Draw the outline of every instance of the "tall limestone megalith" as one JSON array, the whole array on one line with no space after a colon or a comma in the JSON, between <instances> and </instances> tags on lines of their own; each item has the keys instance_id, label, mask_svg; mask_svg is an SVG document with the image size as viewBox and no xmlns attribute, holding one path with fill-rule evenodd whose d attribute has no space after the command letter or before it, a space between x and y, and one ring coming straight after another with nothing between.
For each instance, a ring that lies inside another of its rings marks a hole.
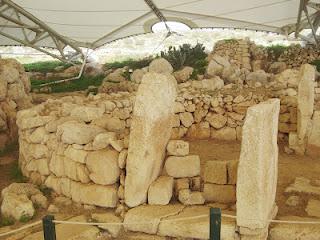
<instances>
[{"instance_id":1,"label":"tall limestone megalith","mask_svg":"<svg viewBox=\"0 0 320 240\"><path fill-rule=\"evenodd\" d=\"M280 106L280 99L271 99L248 108L242 134L242 141L237 180L237 224L240 228L240 235L245 230L249 231L254 230L255 235L260 230L264 231L268 225L268 220L272 215L275 208L275 201L278 170L278 147L277 142L278 126L278 122ZM265 239L257 237L251 239Z\"/></svg>"},{"instance_id":2,"label":"tall limestone megalith","mask_svg":"<svg viewBox=\"0 0 320 240\"><path fill-rule=\"evenodd\" d=\"M174 104L176 96L176 86L175 79L170 75L165 75L153 72L144 75L141 83L138 89L134 106L130 133L128 155L127 160L125 186L125 202L130 208L146 202L147 198L147 192L150 185L159 175L162 168L165 155L165 150L171 134L174 112Z\"/></svg>"},{"instance_id":3,"label":"tall limestone megalith","mask_svg":"<svg viewBox=\"0 0 320 240\"><path fill-rule=\"evenodd\" d=\"M315 71L315 67L309 64L305 64L301 66L298 79L299 83L298 85L297 108L297 132L291 132L289 135L289 144L290 148L294 149L296 153L300 154L304 154L305 152L312 126L312 117L314 109L314 100L315 96L314 93Z\"/></svg>"}]
</instances>

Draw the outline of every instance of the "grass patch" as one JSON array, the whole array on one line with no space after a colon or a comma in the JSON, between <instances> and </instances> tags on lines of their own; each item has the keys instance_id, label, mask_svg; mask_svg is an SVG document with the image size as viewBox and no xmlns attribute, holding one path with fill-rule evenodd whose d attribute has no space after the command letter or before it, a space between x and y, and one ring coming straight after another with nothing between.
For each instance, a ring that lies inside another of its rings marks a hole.
<instances>
[{"instance_id":1,"label":"grass patch","mask_svg":"<svg viewBox=\"0 0 320 240\"><path fill-rule=\"evenodd\" d=\"M11 153L17 150L18 150L18 142L15 142L7 144L4 148L0 150L0 157L7 155L9 153Z\"/></svg>"},{"instance_id":2,"label":"grass patch","mask_svg":"<svg viewBox=\"0 0 320 240\"><path fill-rule=\"evenodd\" d=\"M19 162L15 162L12 166L10 170L10 176L11 180L13 180L15 182L22 183L27 181L27 178L24 176L23 175L20 167L18 163Z\"/></svg>"},{"instance_id":3,"label":"grass patch","mask_svg":"<svg viewBox=\"0 0 320 240\"><path fill-rule=\"evenodd\" d=\"M126 66L130 69L134 70L136 69L140 69L148 66L154 58L155 57L149 57L139 60L129 59L122 61L118 61L110 63L106 63L105 66L108 69L114 69L126 67Z\"/></svg>"},{"instance_id":4,"label":"grass patch","mask_svg":"<svg viewBox=\"0 0 320 240\"><path fill-rule=\"evenodd\" d=\"M51 88L51 92L53 93L66 92L70 92L86 90L89 86L99 86L101 85L104 78L103 74L98 76L92 76L94 77L88 76L81 76L79 79L61 83L54 84L49 86ZM52 82L57 80L31 80L31 83L32 89L39 89L41 84Z\"/></svg>"},{"instance_id":5,"label":"grass patch","mask_svg":"<svg viewBox=\"0 0 320 240\"><path fill-rule=\"evenodd\" d=\"M56 67L62 67L63 69L63 70L71 66L74 66L70 63L67 63L59 61L42 61L38 62L26 64L23 64L25 71L30 72L42 72L40 73L54 72ZM74 63L78 64L81 62L76 62Z\"/></svg>"},{"instance_id":6,"label":"grass patch","mask_svg":"<svg viewBox=\"0 0 320 240\"><path fill-rule=\"evenodd\" d=\"M0 227L3 227L13 225L15 222L14 218L10 217L6 217L2 216L0 219Z\"/></svg>"},{"instance_id":7,"label":"grass patch","mask_svg":"<svg viewBox=\"0 0 320 240\"><path fill-rule=\"evenodd\" d=\"M32 218L31 216L27 215L22 215L19 220L21 223L25 223L29 222Z\"/></svg>"}]
</instances>

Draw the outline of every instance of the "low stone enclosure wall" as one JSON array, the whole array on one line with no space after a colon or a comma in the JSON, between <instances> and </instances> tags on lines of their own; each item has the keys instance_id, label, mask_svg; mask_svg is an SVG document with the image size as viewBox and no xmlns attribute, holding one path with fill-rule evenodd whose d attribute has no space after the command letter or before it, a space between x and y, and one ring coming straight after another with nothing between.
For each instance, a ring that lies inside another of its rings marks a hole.
<instances>
[{"instance_id":1,"label":"low stone enclosure wall","mask_svg":"<svg viewBox=\"0 0 320 240\"><path fill-rule=\"evenodd\" d=\"M17 117L20 151L19 163L23 172L33 183L46 185L57 193L82 204L113 208L128 222L134 213L133 209L126 213L129 208L133 208L145 203L152 205L166 205L177 201L185 205L201 205L205 203L218 202L237 206L237 224L242 235L254 235L252 239L264 239L267 233L268 221L276 213L275 196L277 177L277 162L278 156L277 137L283 140L289 139L289 147L298 154L304 154L309 143L319 146L318 111L314 113L315 69L310 65L303 65L300 70L287 70L277 75L263 86L257 75L252 78L253 86L235 90L234 85L225 85L219 77L178 84L172 74L172 66L162 59L158 59L149 65L149 71L143 75L137 92L100 93L86 97L70 96L55 100L50 99L43 103L28 109L19 111ZM209 138L228 141L242 140L241 157L230 161L207 161L202 176L199 156L189 154L189 145L185 138L202 139ZM220 66L210 66L215 69Z\"/></svg>"},{"instance_id":2,"label":"low stone enclosure wall","mask_svg":"<svg viewBox=\"0 0 320 240\"><path fill-rule=\"evenodd\" d=\"M19 110L30 107L32 99L29 93L31 88L29 79L27 75L24 70L23 66L14 59L0 59L0 150L4 149L8 145L14 142L17 142L18 136L18 130L16 124L16 114Z\"/></svg>"}]
</instances>

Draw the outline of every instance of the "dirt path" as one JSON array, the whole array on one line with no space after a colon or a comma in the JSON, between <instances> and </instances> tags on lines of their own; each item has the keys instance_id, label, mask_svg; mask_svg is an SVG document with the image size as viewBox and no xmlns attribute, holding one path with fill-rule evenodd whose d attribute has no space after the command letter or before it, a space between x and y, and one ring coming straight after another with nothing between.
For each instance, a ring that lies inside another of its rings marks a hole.
<instances>
[{"instance_id":1,"label":"dirt path","mask_svg":"<svg viewBox=\"0 0 320 240\"><path fill-rule=\"evenodd\" d=\"M280 143L279 150L279 166L278 183L276 201L279 208L278 216L294 215L301 216L308 216L304 210L310 196L300 195L302 202L296 207L288 207L285 203L289 195L284 192L286 187L292 183L293 183L296 177L305 177L312 180L320 180L320 149L314 149L304 156L293 155L289 155L284 152L284 145ZM204 165L207 160L234 160L239 159L241 146L239 142L226 142L210 140L188 140L190 143L190 154L199 154L201 161L201 168L204 169Z\"/></svg>"}]
</instances>

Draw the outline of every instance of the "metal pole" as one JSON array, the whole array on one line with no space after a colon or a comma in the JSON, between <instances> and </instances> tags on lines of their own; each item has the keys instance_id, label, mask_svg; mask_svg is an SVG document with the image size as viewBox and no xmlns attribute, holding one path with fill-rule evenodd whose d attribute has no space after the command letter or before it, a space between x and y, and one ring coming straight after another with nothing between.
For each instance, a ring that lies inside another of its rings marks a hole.
<instances>
[{"instance_id":1,"label":"metal pole","mask_svg":"<svg viewBox=\"0 0 320 240\"><path fill-rule=\"evenodd\" d=\"M210 208L210 240L220 240L221 226L221 209L219 208Z\"/></svg>"},{"instance_id":2,"label":"metal pole","mask_svg":"<svg viewBox=\"0 0 320 240\"><path fill-rule=\"evenodd\" d=\"M43 222L43 226L44 240L56 240L55 223L53 222L54 218L54 216L52 215L48 215L44 217L42 221Z\"/></svg>"}]
</instances>

